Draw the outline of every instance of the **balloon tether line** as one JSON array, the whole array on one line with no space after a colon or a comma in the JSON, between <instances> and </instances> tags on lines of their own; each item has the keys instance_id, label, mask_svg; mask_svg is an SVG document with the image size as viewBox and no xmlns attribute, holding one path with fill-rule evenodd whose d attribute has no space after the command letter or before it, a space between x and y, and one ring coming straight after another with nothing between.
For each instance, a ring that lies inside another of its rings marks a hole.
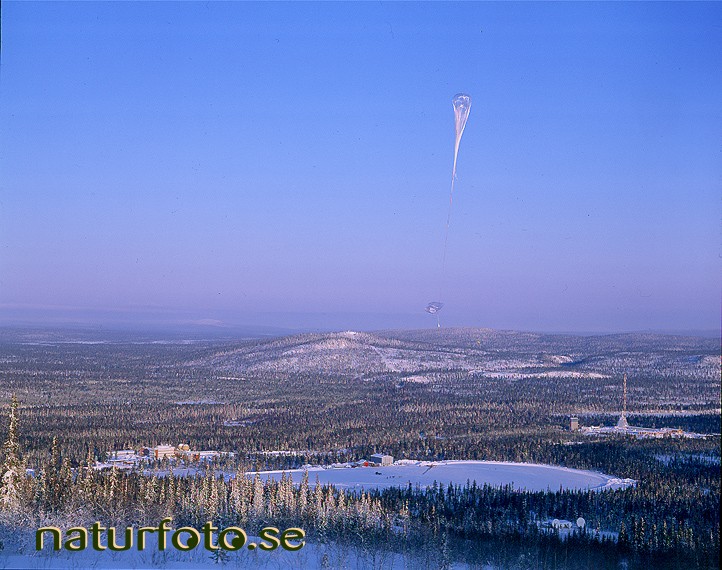
<instances>
[{"instance_id":1,"label":"balloon tether line","mask_svg":"<svg viewBox=\"0 0 722 570\"><path fill-rule=\"evenodd\" d=\"M455 170L455 163L453 168L449 198L449 202L445 232L444 244L442 258L442 262L441 281L439 291L439 298L441 301L444 282L447 250L451 211L452 211L453 197L454 186L456 177Z\"/></svg>"}]
</instances>

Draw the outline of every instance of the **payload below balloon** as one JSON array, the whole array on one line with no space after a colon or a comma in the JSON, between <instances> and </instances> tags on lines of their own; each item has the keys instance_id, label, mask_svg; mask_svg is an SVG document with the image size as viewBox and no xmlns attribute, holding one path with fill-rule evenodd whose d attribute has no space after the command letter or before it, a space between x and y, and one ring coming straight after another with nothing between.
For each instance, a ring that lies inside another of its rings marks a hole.
<instances>
[{"instance_id":1,"label":"payload below balloon","mask_svg":"<svg viewBox=\"0 0 722 570\"><path fill-rule=\"evenodd\" d=\"M444 303L440 302L431 302L429 303L428 303L425 309L428 313L432 314L436 314L444 305Z\"/></svg>"}]
</instances>

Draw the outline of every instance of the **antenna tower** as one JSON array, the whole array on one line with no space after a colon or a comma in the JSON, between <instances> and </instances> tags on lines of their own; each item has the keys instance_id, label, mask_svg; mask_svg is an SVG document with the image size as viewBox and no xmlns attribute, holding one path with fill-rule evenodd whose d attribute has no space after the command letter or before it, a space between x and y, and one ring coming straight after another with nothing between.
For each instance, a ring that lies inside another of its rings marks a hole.
<instances>
[{"instance_id":1,"label":"antenna tower","mask_svg":"<svg viewBox=\"0 0 722 570\"><path fill-rule=\"evenodd\" d=\"M628 428L628 424L626 416L627 408L627 375L628 374L624 373L623 380L623 407L621 415L617 423L617 428L622 430L626 430Z\"/></svg>"}]
</instances>

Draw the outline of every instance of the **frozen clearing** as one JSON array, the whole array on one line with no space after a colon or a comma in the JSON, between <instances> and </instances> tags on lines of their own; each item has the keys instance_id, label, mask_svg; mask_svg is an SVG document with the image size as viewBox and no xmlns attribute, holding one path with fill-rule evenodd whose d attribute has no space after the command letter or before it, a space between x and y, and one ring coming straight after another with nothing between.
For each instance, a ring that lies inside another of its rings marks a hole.
<instances>
[{"instance_id":1,"label":"frozen clearing","mask_svg":"<svg viewBox=\"0 0 722 570\"><path fill-rule=\"evenodd\" d=\"M308 467L309 484L315 485L316 476L322 485L329 484L345 490L382 489L393 487L419 486L423 488L430 487L436 482L440 485L464 485L468 482L475 482L479 486L486 484L496 487L511 485L514 489L531 491L585 490L621 489L634 485L635 481L631 479L620 479L597 472L573 469L563 467L537 464L487 461L452 461L428 462L401 460L392 465L384 467L355 467L341 466L334 468ZM264 471L259 473L263 480L280 480L283 471ZM304 468L284 472L291 475L295 484L299 484L303 475ZM253 471L249 476L256 476Z\"/></svg>"}]
</instances>

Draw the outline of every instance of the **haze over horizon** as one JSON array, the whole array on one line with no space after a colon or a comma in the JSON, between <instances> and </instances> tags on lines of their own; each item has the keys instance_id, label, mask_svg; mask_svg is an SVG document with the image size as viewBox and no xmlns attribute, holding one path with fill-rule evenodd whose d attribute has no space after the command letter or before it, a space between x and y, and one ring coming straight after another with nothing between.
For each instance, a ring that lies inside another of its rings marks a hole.
<instances>
[{"instance_id":1,"label":"haze over horizon","mask_svg":"<svg viewBox=\"0 0 722 570\"><path fill-rule=\"evenodd\" d=\"M692 3L376 3L3 3L0 224L0 325L247 326L326 330L436 327L436 319L422 311L429 301L442 300L441 325L554 332L720 331L720 131L722 127L722 37L715 25L722 15L722 4ZM451 98L460 90L471 94L473 105L459 154L445 276L439 274L454 137ZM436 299L443 280L444 298Z\"/></svg>"},{"instance_id":2,"label":"haze over horizon","mask_svg":"<svg viewBox=\"0 0 722 570\"><path fill-rule=\"evenodd\" d=\"M215 337L282 336L314 332L332 333L352 330L365 331L435 329L437 325L421 314L305 313L268 313L234 314L216 312L212 313L199 313L163 310L139 312L127 312L115 310L100 310L84 311L68 309L16 309L0 308L0 327L7 330L44 329L60 332L65 331L107 332L116 331L128 333L151 334L160 338L167 334L173 336L188 334L192 337ZM493 325L470 321L441 326L443 330L466 328L585 336L634 333L707 337L720 338L720 329L613 329L595 328L570 330L562 328L554 328Z\"/></svg>"}]
</instances>

